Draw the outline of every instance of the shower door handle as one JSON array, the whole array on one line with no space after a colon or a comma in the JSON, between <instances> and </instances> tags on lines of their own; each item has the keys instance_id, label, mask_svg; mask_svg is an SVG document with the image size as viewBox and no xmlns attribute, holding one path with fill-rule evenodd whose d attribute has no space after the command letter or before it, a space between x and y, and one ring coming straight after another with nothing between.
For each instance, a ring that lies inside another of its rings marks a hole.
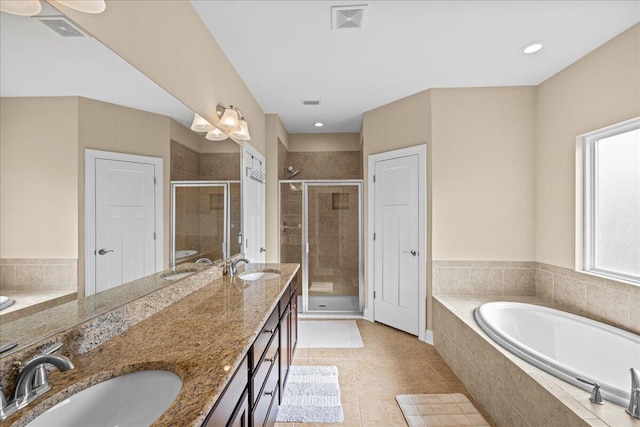
<instances>
[{"instance_id":1,"label":"shower door handle","mask_svg":"<svg viewBox=\"0 0 640 427\"><path fill-rule=\"evenodd\" d=\"M417 256L417 251L414 250L406 251L407 250L403 251L403 253L408 254L409 254L414 257Z\"/></svg>"},{"instance_id":2,"label":"shower door handle","mask_svg":"<svg viewBox=\"0 0 640 427\"><path fill-rule=\"evenodd\" d=\"M306 242L305 246L305 250L308 255L309 252L309 242Z\"/></svg>"}]
</instances>

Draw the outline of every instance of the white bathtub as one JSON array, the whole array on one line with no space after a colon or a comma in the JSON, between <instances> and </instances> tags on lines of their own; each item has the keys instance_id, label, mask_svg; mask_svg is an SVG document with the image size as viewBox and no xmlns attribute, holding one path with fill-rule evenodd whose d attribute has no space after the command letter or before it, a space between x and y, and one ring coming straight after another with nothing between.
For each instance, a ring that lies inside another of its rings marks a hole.
<instances>
[{"instance_id":1,"label":"white bathtub","mask_svg":"<svg viewBox=\"0 0 640 427\"><path fill-rule=\"evenodd\" d=\"M535 305L512 302L490 302L482 305L475 310L474 317L481 328L496 342L514 354L539 368L567 382L590 392L592 387L577 381L575 377L581 377L596 381L600 384L603 398L624 407L629 403L631 384L630 368L640 368L640 336L625 331L602 323L561 311Z\"/></svg>"}]
</instances>

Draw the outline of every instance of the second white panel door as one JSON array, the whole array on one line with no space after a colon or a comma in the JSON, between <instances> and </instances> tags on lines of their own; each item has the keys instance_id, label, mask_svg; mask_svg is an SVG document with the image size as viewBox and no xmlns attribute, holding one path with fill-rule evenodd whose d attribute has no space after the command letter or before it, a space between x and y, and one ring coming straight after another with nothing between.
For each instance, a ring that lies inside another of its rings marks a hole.
<instances>
[{"instance_id":1,"label":"second white panel door","mask_svg":"<svg viewBox=\"0 0 640 427\"><path fill-rule=\"evenodd\" d=\"M155 169L153 164L101 159L96 159L95 167L96 179L96 209L95 292L99 292L145 276L156 272L155 233L156 226L155 209L155 185L154 181Z\"/></svg>"},{"instance_id":2,"label":"second white panel door","mask_svg":"<svg viewBox=\"0 0 640 427\"><path fill-rule=\"evenodd\" d=\"M419 253L419 155L409 155L375 162L374 205L374 231L376 235L374 243L374 288L375 292L374 305L375 320L417 336L419 329L419 264L422 254Z\"/></svg>"}]
</instances>

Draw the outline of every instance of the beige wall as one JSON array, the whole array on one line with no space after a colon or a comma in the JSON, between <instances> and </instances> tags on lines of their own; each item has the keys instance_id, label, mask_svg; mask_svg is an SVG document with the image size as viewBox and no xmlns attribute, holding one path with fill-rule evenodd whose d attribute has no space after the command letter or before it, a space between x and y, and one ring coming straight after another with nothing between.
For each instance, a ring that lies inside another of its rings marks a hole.
<instances>
[{"instance_id":1,"label":"beige wall","mask_svg":"<svg viewBox=\"0 0 640 427\"><path fill-rule=\"evenodd\" d=\"M92 149L163 158L163 227L164 239L163 250L164 254L163 259L164 267L168 266L169 242L170 204L170 159L169 118L160 115L84 98L79 98L78 119L78 218L84 218L85 210L84 161L85 149ZM78 281L79 295L84 289L84 266L85 238L84 221L78 221L79 248L78 253Z\"/></svg>"},{"instance_id":2,"label":"beige wall","mask_svg":"<svg viewBox=\"0 0 640 427\"><path fill-rule=\"evenodd\" d=\"M640 23L592 52L538 86L537 91L536 152L536 261L573 269L575 258L575 242L576 136L640 115Z\"/></svg>"},{"instance_id":3,"label":"beige wall","mask_svg":"<svg viewBox=\"0 0 640 427\"><path fill-rule=\"evenodd\" d=\"M175 119L169 118L169 127L170 139L192 150L196 151L200 151L200 145L206 140L203 135L196 133L174 120Z\"/></svg>"},{"instance_id":4,"label":"beige wall","mask_svg":"<svg viewBox=\"0 0 640 427\"><path fill-rule=\"evenodd\" d=\"M196 12L188 1L120 1L108 0L105 12L95 15L78 12L52 1L53 5L112 50L190 108L215 125L218 119L216 112L216 104L233 105L240 108L248 122L252 139L251 144L264 154L266 149L265 130L265 115L258 104ZM170 23L170 25L159 25L159 23Z\"/></svg>"},{"instance_id":5,"label":"beige wall","mask_svg":"<svg viewBox=\"0 0 640 427\"><path fill-rule=\"evenodd\" d=\"M361 133L362 147L363 175L365 179L363 191L364 195L364 214L364 254L365 266L364 270L365 284L365 295L368 295L368 251L369 237L373 234L368 224L368 155L424 144L427 145L427 250L425 262L431 262L431 205L430 201L431 189L431 153L431 91L424 91L364 113ZM427 327L430 327L431 299L429 290L431 285L431 269L427 267ZM393 123L397 126L388 126L387 123Z\"/></svg>"},{"instance_id":6,"label":"beige wall","mask_svg":"<svg viewBox=\"0 0 640 427\"><path fill-rule=\"evenodd\" d=\"M78 254L78 160L77 151L78 129L78 105L76 97L51 97L47 98L1 98L0 119L0 258L76 258Z\"/></svg>"},{"instance_id":7,"label":"beige wall","mask_svg":"<svg viewBox=\"0 0 640 427\"><path fill-rule=\"evenodd\" d=\"M278 182L280 171L286 165L281 165L279 161L279 154L282 146L286 150L289 145L289 135L284 125L277 114L268 114L266 117L266 153L265 157L266 165L266 219L265 217L266 225L265 235L266 243L266 262L279 262L278 256L279 250L278 246L279 240L279 209Z\"/></svg>"},{"instance_id":8,"label":"beige wall","mask_svg":"<svg viewBox=\"0 0 640 427\"><path fill-rule=\"evenodd\" d=\"M534 143L535 87L502 87L495 88L432 89L432 160L433 260L534 260L534 227Z\"/></svg>"},{"instance_id":9,"label":"beige wall","mask_svg":"<svg viewBox=\"0 0 640 427\"><path fill-rule=\"evenodd\" d=\"M320 133L316 134L289 134L289 145L287 148L289 152L312 152L335 151L358 151L360 147L360 135L357 133Z\"/></svg>"},{"instance_id":10,"label":"beige wall","mask_svg":"<svg viewBox=\"0 0 640 427\"><path fill-rule=\"evenodd\" d=\"M427 256L425 261L430 268L432 259L443 260L531 260L534 256L534 143L535 89L530 87L508 88L431 89L365 113L363 125L363 153L366 171L368 155L427 143ZM428 269L428 291L431 285L431 268ZM384 124L390 122L397 124L392 128Z\"/></svg>"}]
</instances>

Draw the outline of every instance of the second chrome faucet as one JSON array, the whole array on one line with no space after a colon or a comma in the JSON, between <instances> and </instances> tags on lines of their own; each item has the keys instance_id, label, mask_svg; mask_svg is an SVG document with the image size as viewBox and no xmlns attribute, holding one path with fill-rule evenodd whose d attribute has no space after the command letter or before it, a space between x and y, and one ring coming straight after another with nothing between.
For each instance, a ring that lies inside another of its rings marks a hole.
<instances>
[{"instance_id":1,"label":"second chrome faucet","mask_svg":"<svg viewBox=\"0 0 640 427\"><path fill-rule=\"evenodd\" d=\"M51 354L63 346L60 342L48 348L40 355L35 357L26 363L19 375L17 381L15 388L9 399L5 398L4 393L0 390L0 420L3 420L18 410L25 407L39 396L43 394L51 388L45 368L45 364L51 364L61 371L67 371L75 367L71 360L61 355Z\"/></svg>"}]
</instances>

